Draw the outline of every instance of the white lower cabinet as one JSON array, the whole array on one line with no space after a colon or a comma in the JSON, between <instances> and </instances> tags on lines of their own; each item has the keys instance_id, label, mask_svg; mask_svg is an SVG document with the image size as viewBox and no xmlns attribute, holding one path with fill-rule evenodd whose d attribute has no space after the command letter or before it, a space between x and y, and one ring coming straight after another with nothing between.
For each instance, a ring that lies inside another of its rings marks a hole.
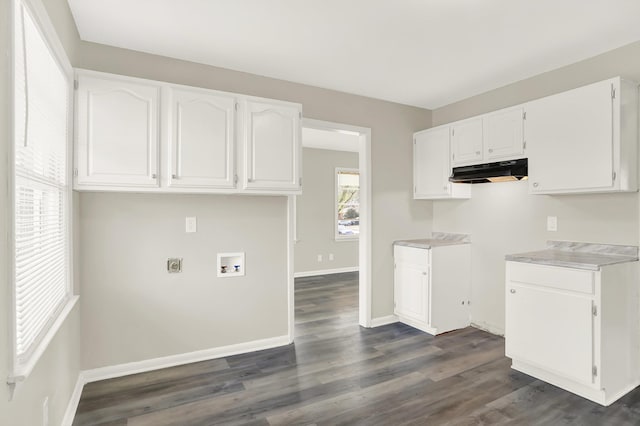
<instances>
[{"instance_id":1,"label":"white lower cabinet","mask_svg":"<svg viewBox=\"0 0 640 426\"><path fill-rule=\"evenodd\" d=\"M428 249L394 245L394 313L401 322L434 335L465 327L470 324L469 308L471 275L470 277L470 244L448 245Z\"/></svg>"},{"instance_id":2,"label":"white lower cabinet","mask_svg":"<svg viewBox=\"0 0 640 426\"><path fill-rule=\"evenodd\" d=\"M603 405L608 405L640 384L638 342L638 261L606 266L597 271L515 262L506 262L506 356L512 358L512 368L543 380Z\"/></svg>"}]
</instances>

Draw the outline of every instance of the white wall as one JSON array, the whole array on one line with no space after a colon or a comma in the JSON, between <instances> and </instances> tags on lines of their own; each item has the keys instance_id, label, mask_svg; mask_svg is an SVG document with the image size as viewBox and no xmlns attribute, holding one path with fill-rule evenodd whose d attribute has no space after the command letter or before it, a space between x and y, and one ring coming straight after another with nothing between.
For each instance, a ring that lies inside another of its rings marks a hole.
<instances>
[{"instance_id":1,"label":"white wall","mask_svg":"<svg viewBox=\"0 0 640 426\"><path fill-rule=\"evenodd\" d=\"M297 241L295 245L295 261L294 272L298 273L354 267L358 267L358 240L349 240L335 241L335 167L350 168L358 169L358 153L353 152L308 148L303 148L303 174L304 190L302 195L297 197ZM317 254L323 255L323 262L317 262ZM328 259L331 252L334 256L334 261Z\"/></svg>"},{"instance_id":2,"label":"white wall","mask_svg":"<svg viewBox=\"0 0 640 426\"><path fill-rule=\"evenodd\" d=\"M26 380L17 386L13 400L9 401L9 388L5 383L11 367L11 343L9 339L11 320L12 303L8 272L8 260L14 256L7 251L6 237L8 230L9 218L7 185L8 151L11 141L9 124L10 110L10 75L9 71L10 45L10 1L1 1L0 6L0 100L0 178L0 232L2 236L0 247L0 314L0 400L0 425L15 426L30 426L42 424L42 405L45 397L49 397L49 420L52 425L60 425L78 375L80 366L80 313L78 304L72 311L40 359L35 368ZM65 48L69 49L69 45L65 43Z\"/></svg>"},{"instance_id":3,"label":"white wall","mask_svg":"<svg viewBox=\"0 0 640 426\"><path fill-rule=\"evenodd\" d=\"M467 201L438 201L433 204L433 230L470 233L473 243L472 322L500 333L504 332L504 258L506 254L544 248L546 241L552 239L638 245L639 225L638 193L551 196L529 195L526 181L516 183L481 184L472 186L472 199ZM438 109L433 112L433 125L438 125L519 103L618 75L640 82L640 43L636 43L587 60L550 72ZM558 232L546 232L546 219L547 215L558 216Z\"/></svg>"}]
</instances>

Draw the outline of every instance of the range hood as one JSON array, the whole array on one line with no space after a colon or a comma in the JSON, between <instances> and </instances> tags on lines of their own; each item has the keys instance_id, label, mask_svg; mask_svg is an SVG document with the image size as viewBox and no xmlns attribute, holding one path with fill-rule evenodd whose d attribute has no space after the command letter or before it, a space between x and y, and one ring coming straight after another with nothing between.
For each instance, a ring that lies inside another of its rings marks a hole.
<instances>
[{"instance_id":1,"label":"range hood","mask_svg":"<svg viewBox=\"0 0 640 426\"><path fill-rule=\"evenodd\" d=\"M528 175L528 161L526 158L515 160L505 161L458 167L453 168L449 181L457 183L476 183L497 182L514 181L526 179Z\"/></svg>"}]
</instances>

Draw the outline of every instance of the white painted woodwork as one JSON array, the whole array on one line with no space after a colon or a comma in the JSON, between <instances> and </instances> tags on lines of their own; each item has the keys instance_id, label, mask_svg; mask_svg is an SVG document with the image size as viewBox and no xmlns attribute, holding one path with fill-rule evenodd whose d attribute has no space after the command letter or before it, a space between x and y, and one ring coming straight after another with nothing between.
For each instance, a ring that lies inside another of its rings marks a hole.
<instances>
[{"instance_id":1,"label":"white painted woodwork","mask_svg":"<svg viewBox=\"0 0 640 426\"><path fill-rule=\"evenodd\" d=\"M529 147L529 172L530 192L537 194L629 191L637 190L637 175L638 111L638 93L636 84L627 82L617 77L530 102L525 105L526 115L525 136Z\"/></svg>"},{"instance_id":2,"label":"white painted woodwork","mask_svg":"<svg viewBox=\"0 0 640 426\"><path fill-rule=\"evenodd\" d=\"M487 162L494 162L504 160L522 158L524 154L523 115L523 109L520 105L519 107L505 109L490 113L483 116L484 126L484 160Z\"/></svg>"},{"instance_id":3,"label":"white painted woodwork","mask_svg":"<svg viewBox=\"0 0 640 426\"><path fill-rule=\"evenodd\" d=\"M236 99L232 96L213 94L209 91L193 89L194 90L171 88L170 91L168 157L170 172L167 177L167 186L172 187L203 188L234 188L235 160L235 117Z\"/></svg>"},{"instance_id":4,"label":"white painted woodwork","mask_svg":"<svg viewBox=\"0 0 640 426\"><path fill-rule=\"evenodd\" d=\"M483 158L483 122L482 117L477 117L454 123L450 125L451 139L451 163L453 167L461 166L470 164L481 163Z\"/></svg>"},{"instance_id":5,"label":"white painted woodwork","mask_svg":"<svg viewBox=\"0 0 640 426\"><path fill-rule=\"evenodd\" d=\"M606 266L594 271L516 262L506 262L506 317L505 348L506 356L512 358L512 368L541 379L603 405L610 404L640 384L638 261Z\"/></svg>"},{"instance_id":6,"label":"white painted woodwork","mask_svg":"<svg viewBox=\"0 0 640 426\"><path fill-rule=\"evenodd\" d=\"M427 130L414 134L414 149L413 156L414 178L414 199L437 199L460 198L469 198L471 186L466 184L454 184L449 182L449 177L451 173L449 150L450 150L449 135L449 128L444 126Z\"/></svg>"},{"instance_id":7,"label":"white painted woodwork","mask_svg":"<svg viewBox=\"0 0 640 426\"><path fill-rule=\"evenodd\" d=\"M425 249L394 245L394 314L404 323L434 335L468 326L470 322L469 313L469 305L471 285L471 253L469 244L461 244Z\"/></svg>"},{"instance_id":8,"label":"white painted woodwork","mask_svg":"<svg viewBox=\"0 0 640 426\"><path fill-rule=\"evenodd\" d=\"M76 99L76 186L93 185L102 187L114 185L128 187L158 187L158 167L160 96L160 86L149 82L129 79L107 78L95 75L79 75Z\"/></svg>"},{"instance_id":9,"label":"white painted woodwork","mask_svg":"<svg viewBox=\"0 0 640 426\"><path fill-rule=\"evenodd\" d=\"M172 193L203 193L287 195L301 194L301 105L292 103L217 91L85 70L77 70L78 86L76 98L75 191L130 191Z\"/></svg>"},{"instance_id":10,"label":"white painted woodwork","mask_svg":"<svg viewBox=\"0 0 640 426\"><path fill-rule=\"evenodd\" d=\"M301 186L299 166L300 162L300 144L301 134L300 125L301 111L299 105L280 102L248 99L244 103L245 122L244 167L243 188L259 190L299 191Z\"/></svg>"}]
</instances>

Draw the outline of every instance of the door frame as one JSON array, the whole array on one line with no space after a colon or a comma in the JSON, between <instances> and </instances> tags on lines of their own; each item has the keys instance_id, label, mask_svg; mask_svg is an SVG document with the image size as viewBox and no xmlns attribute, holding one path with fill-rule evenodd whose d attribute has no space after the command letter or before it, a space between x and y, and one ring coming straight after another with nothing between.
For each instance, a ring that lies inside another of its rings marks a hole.
<instances>
[{"instance_id":1,"label":"door frame","mask_svg":"<svg viewBox=\"0 0 640 426\"><path fill-rule=\"evenodd\" d=\"M367 328L371 327L372 297L371 268L372 199L371 182L371 129L369 128L308 118L303 118L302 127L320 130L351 134L359 137L358 152L359 156L360 188L360 218L359 253L359 325ZM287 210L288 242L288 331L289 341L293 343L295 321L294 262L295 212L295 196L288 196Z\"/></svg>"}]
</instances>

